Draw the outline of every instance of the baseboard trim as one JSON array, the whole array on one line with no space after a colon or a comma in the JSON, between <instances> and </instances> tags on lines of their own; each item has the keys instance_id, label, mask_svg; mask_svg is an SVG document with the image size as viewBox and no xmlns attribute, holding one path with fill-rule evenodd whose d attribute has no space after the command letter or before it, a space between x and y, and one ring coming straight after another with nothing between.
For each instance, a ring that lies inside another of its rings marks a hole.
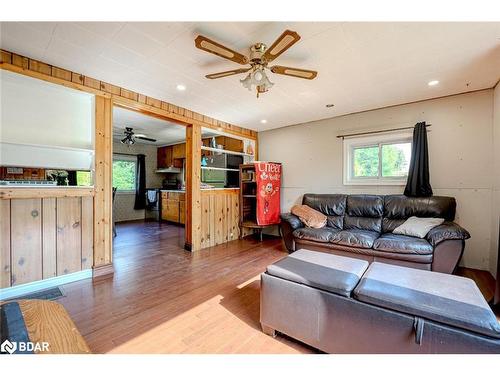
<instances>
[{"instance_id":1,"label":"baseboard trim","mask_svg":"<svg viewBox=\"0 0 500 375\"><path fill-rule=\"evenodd\" d=\"M8 299L43 290L69 283L92 277L92 270L90 269L80 271L47 279L1 289L0 290L0 300Z\"/></svg>"},{"instance_id":2,"label":"baseboard trim","mask_svg":"<svg viewBox=\"0 0 500 375\"><path fill-rule=\"evenodd\" d=\"M112 263L108 264L99 266L94 266L92 270L92 276L95 280L95 278L107 277L112 276L114 272L114 268Z\"/></svg>"}]
</instances>

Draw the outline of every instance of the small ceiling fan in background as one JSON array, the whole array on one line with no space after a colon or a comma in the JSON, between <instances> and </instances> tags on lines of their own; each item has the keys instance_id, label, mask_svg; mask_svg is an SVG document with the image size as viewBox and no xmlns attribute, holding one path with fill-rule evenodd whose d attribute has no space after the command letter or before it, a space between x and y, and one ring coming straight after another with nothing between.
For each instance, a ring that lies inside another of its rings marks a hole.
<instances>
[{"instance_id":1,"label":"small ceiling fan in background","mask_svg":"<svg viewBox=\"0 0 500 375\"><path fill-rule=\"evenodd\" d=\"M125 136L120 142L129 146L134 144L136 143L136 139L138 139L151 142L156 142L157 140L146 136L143 134L136 134L133 132L133 128L129 127L126 127L124 131Z\"/></svg>"},{"instance_id":2,"label":"small ceiling fan in background","mask_svg":"<svg viewBox=\"0 0 500 375\"><path fill-rule=\"evenodd\" d=\"M238 74L250 72L246 77L240 81L244 87L250 90L255 86L258 98L260 93L266 92L274 85L267 77L265 70L269 70L273 73L311 80L318 76L316 71L277 65L268 68L268 64L278 57L300 40L300 36L296 32L289 30L285 30L281 35L269 48L263 43L256 43L250 47L250 56L248 57L218 43L204 36L200 35L195 39L195 46L202 50L232 61L242 65L251 65L248 67L211 74L204 76L209 79L216 79Z\"/></svg>"}]
</instances>

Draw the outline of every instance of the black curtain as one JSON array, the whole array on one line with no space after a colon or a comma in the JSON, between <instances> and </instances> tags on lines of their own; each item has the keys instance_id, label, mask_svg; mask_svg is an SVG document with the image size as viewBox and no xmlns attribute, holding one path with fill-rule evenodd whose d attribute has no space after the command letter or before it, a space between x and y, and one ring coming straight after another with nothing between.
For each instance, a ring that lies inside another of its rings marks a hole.
<instances>
[{"instance_id":1,"label":"black curtain","mask_svg":"<svg viewBox=\"0 0 500 375\"><path fill-rule=\"evenodd\" d=\"M426 125L425 121L415 124L413 135L411 158L407 182L404 193L405 196L420 197L428 197L434 195L430 184L429 171L428 149Z\"/></svg>"},{"instance_id":2,"label":"black curtain","mask_svg":"<svg viewBox=\"0 0 500 375\"><path fill-rule=\"evenodd\" d=\"M145 209L146 205L145 187L146 183L145 159L145 154L137 154L136 178L136 191L135 198L134 209L138 210L141 209Z\"/></svg>"}]
</instances>

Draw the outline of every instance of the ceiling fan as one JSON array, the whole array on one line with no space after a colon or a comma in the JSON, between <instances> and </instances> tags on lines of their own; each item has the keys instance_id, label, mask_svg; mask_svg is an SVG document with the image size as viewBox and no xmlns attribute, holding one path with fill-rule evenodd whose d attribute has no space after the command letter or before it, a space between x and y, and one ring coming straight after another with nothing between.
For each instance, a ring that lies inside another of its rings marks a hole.
<instances>
[{"instance_id":1,"label":"ceiling fan","mask_svg":"<svg viewBox=\"0 0 500 375\"><path fill-rule=\"evenodd\" d=\"M273 73L311 80L318 76L316 71L276 65L268 68L268 64L278 57L300 40L300 36L295 31L285 30L269 48L263 43L256 43L250 47L250 56L248 57L218 43L202 35L197 36L195 40L195 46L202 50L232 61L242 65L251 65L248 67L211 74L204 76L209 79L216 79L238 74L250 72L247 76L240 81L244 87L251 91L254 85L255 86L258 98L260 93L266 92L274 85L268 78L265 71L267 69Z\"/></svg>"},{"instance_id":2,"label":"ceiling fan","mask_svg":"<svg viewBox=\"0 0 500 375\"><path fill-rule=\"evenodd\" d=\"M133 128L129 127L126 127L124 131L125 136L120 142L129 146L134 144L136 143L136 139L139 139L151 142L155 142L158 140L151 138L147 137L143 134L136 134L133 132Z\"/></svg>"}]
</instances>

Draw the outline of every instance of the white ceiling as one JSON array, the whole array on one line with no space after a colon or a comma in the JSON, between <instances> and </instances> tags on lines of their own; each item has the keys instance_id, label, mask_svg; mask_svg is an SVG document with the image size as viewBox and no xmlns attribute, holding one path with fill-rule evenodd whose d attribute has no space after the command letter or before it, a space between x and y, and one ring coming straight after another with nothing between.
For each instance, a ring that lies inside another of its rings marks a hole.
<instances>
[{"instance_id":1,"label":"white ceiling","mask_svg":"<svg viewBox=\"0 0 500 375\"><path fill-rule=\"evenodd\" d=\"M153 117L137 112L117 107L113 107L113 138L118 141L124 138L124 131L126 127L132 127L135 134L141 134L147 137L152 138L157 140L157 142L152 142L136 139L137 143L153 145L158 146L167 145L185 142L186 136L186 131L184 126ZM209 137L218 134L206 128L202 128L202 137Z\"/></svg>"},{"instance_id":2,"label":"white ceiling","mask_svg":"<svg viewBox=\"0 0 500 375\"><path fill-rule=\"evenodd\" d=\"M271 22L236 23L220 22L194 23L173 22L103 23L92 22L34 23L11 23L1 22L1 48L37 59L179 105L221 120L256 130L263 130L365 110L491 87L497 82L500 76L500 23L323 23L317 22L293 23ZM245 75L212 80L204 79L206 74L237 68L239 65L194 48L194 38L200 33L246 54L250 45L261 41L269 45L287 28L298 32L303 38L282 56L275 60L275 64L319 70L318 77L312 81L271 74L270 79L276 86L256 100L255 93L245 90L238 81ZM184 84L188 89L183 92L176 91L177 84ZM429 87L426 82L439 79L440 85ZM328 103L336 104L333 108L325 108ZM267 119L267 124L261 124L260 119Z\"/></svg>"}]
</instances>

